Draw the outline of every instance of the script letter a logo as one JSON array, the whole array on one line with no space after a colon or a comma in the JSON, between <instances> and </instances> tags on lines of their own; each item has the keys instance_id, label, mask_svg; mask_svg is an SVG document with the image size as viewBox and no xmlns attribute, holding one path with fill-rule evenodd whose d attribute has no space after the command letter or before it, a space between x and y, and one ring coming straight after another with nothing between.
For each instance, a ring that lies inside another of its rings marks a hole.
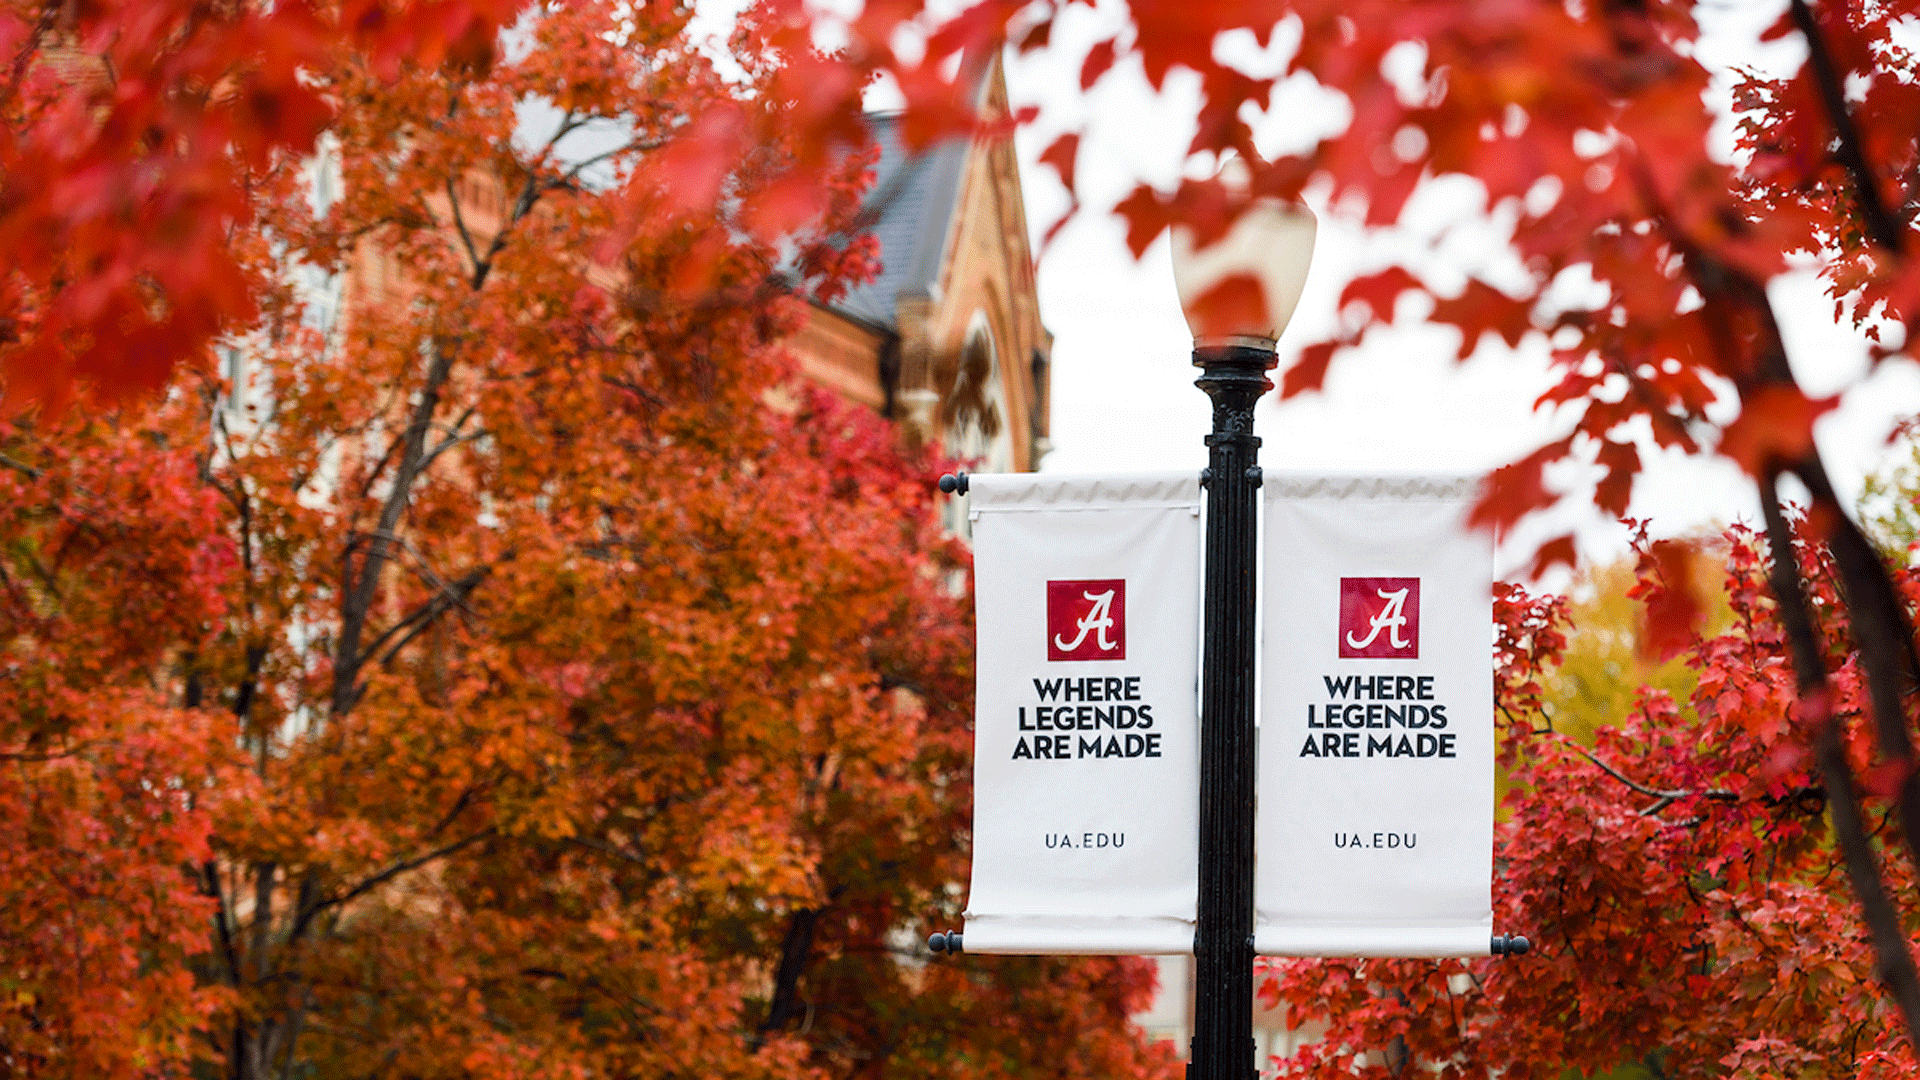
<instances>
[{"instance_id":1,"label":"script letter a logo","mask_svg":"<svg viewBox=\"0 0 1920 1080\"><path fill-rule=\"evenodd\" d=\"M1117 645L1108 639L1108 631L1115 625L1110 613L1115 591L1110 589L1099 594L1088 592L1083 594L1085 599L1093 601L1093 605L1086 615L1075 624L1079 632L1071 642L1061 640L1061 634L1054 637L1054 647L1065 652L1072 652L1078 649L1090 631L1098 631L1097 646L1103 652L1111 652Z\"/></svg>"},{"instance_id":2,"label":"script letter a logo","mask_svg":"<svg viewBox=\"0 0 1920 1080\"><path fill-rule=\"evenodd\" d=\"M1049 660L1116 660L1125 658L1125 581L1121 579L1049 581L1047 585L1047 651Z\"/></svg>"},{"instance_id":3,"label":"script letter a logo","mask_svg":"<svg viewBox=\"0 0 1920 1080\"><path fill-rule=\"evenodd\" d=\"M1343 658L1417 658L1419 626L1419 578L1342 578L1340 583L1339 640L1338 655Z\"/></svg>"},{"instance_id":4,"label":"script letter a logo","mask_svg":"<svg viewBox=\"0 0 1920 1080\"><path fill-rule=\"evenodd\" d=\"M1395 649L1405 649L1410 642L1402 640L1401 632L1407 621L1403 610L1409 589L1404 588L1394 591L1378 590L1378 595L1388 602L1370 621L1370 628L1366 637L1360 640L1354 640L1354 632L1346 634L1346 642L1349 647L1363 649L1373 642L1384 627L1390 629L1390 642Z\"/></svg>"}]
</instances>

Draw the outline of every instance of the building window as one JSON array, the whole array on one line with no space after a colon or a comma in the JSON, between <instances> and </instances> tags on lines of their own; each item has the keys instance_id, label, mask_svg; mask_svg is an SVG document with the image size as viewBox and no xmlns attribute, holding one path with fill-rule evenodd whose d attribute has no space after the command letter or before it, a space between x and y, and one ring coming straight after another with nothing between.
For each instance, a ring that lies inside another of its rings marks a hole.
<instances>
[{"instance_id":1,"label":"building window","mask_svg":"<svg viewBox=\"0 0 1920 1080\"><path fill-rule=\"evenodd\" d=\"M229 414L238 415L243 412L246 404L246 372L243 352L237 346L225 345L217 349L221 360L222 374L227 386L226 407Z\"/></svg>"}]
</instances>

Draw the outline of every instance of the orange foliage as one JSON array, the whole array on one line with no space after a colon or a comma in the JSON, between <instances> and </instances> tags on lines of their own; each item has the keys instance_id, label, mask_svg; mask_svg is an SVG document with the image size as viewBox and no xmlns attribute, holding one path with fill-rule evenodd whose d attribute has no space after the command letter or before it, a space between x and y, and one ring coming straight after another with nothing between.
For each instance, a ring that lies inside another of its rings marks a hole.
<instances>
[{"instance_id":1,"label":"orange foliage","mask_svg":"<svg viewBox=\"0 0 1920 1080\"><path fill-rule=\"evenodd\" d=\"M954 924L966 867L971 617L948 583L967 556L938 535L929 506L939 462L904 453L881 418L796 386L778 341L797 324L796 287L831 289L870 269L870 246L848 240L868 161L852 143L821 151L780 49L797 24L749 12L734 42L747 81L726 78L685 41L685 9L582 1L550 8L489 63L460 21L436 22L413 8L352 7L357 45L304 53L299 88L327 106L339 197L316 210L292 138L221 164L254 201L217 219L254 304L219 309L247 358L241 387L187 363L160 395L101 411L17 412L0 440L0 818L26 826L0 839L0 1058L9 1070L47 1076L223 1075L1089 1077L1169 1075L1170 1057L1126 1026L1152 978L1138 961L926 959L925 928ZM112 226L135 259L151 234ZM608 156L582 169L587 133ZM138 380L89 374L100 393ZM207 344L182 335L176 362Z\"/></svg>"}]
</instances>

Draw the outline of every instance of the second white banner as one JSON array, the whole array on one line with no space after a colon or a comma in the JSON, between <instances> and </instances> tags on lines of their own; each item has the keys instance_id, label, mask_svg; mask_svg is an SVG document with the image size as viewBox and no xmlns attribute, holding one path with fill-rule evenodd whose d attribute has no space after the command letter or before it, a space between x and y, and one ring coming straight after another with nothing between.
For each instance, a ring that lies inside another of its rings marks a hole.
<instances>
[{"instance_id":1,"label":"second white banner","mask_svg":"<svg viewBox=\"0 0 1920 1080\"><path fill-rule=\"evenodd\" d=\"M1269 475L1266 485L1264 640L1256 849L1256 950L1263 955L1481 956L1490 951L1493 799L1492 546L1490 536L1465 525L1477 483L1455 478L1291 478Z\"/></svg>"}]
</instances>

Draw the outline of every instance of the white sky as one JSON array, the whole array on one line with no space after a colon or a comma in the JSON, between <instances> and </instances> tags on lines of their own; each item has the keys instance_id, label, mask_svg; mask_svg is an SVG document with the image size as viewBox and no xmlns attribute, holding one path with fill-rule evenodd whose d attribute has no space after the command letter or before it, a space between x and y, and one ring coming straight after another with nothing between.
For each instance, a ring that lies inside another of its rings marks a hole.
<instances>
[{"instance_id":1,"label":"white sky","mask_svg":"<svg viewBox=\"0 0 1920 1080\"><path fill-rule=\"evenodd\" d=\"M1043 320L1054 333L1052 442L1044 471L1111 472L1203 467L1210 405L1193 383L1190 338L1178 309L1164 240L1136 264L1124 244L1123 226L1109 214L1084 212L1040 255L1039 288ZM1532 414L1529 403L1548 383L1544 344L1536 340L1515 353L1492 338L1465 364L1454 363L1458 335L1420 322L1405 304L1392 331L1371 333L1364 348L1336 359L1324 391L1281 404L1270 394L1257 416L1264 468L1273 471L1484 471L1520 456L1556 433L1550 418ZM1136 66L1118 69L1084 99L1077 89L1083 51L1124 15L1117 4L1104 0L1097 9L1070 5L1057 20L1048 51L1011 61L1007 75L1014 102L1040 104L1046 114L1017 135L1030 228L1035 241L1066 207L1065 190L1036 158L1063 126L1087 119L1077 171L1088 206L1100 210L1125 194L1138 177L1168 188L1177 181L1194 125L1195 87L1176 73L1156 96ZM1813 395L1846 390L1842 406L1820 422L1815 436L1842 495L1851 501L1865 475L1886 459L1885 436L1895 418L1920 411L1920 368L1907 361L1888 362L1868 378L1864 342L1837 325L1810 274L1776 281L1773 292L1796 372ZM1655 535L1673 535L1719 522L1759 519L1752 486L1733 464L1643 451L1648 464L1630 513L1653 519ZM1368 236L1350 221L1318 205L1320 229L1307 291L1280 346L1282 370L1302 345L1319 339L1332 323L1336 298L1350 276L1379 267L1404 240ZM1290 83L1259 133L1265 153L1298 146L1345 126L1345 104L1304 84ZM1557 519L1518 533L1501 560L1509 569L1525 565L1531 553L1520 548L1577 527L1584 558L1608 559L1625 551L1625 529L1571 505ZM1776 69L1800 62L1793 42L1765 54L1750 44L1777 8L1760 4L1758 12L1726 12L1701 51L1712 64L1731 58ZM1489 230L1465 228L1445 240L1440 261L1422 263L1423 276L1437 284L1483 267L1497 274L1504 248ZM1414 213L1418 231L1434 235L1461 215L1461 191L1428 193ZM1281 34L1263 61L1273 65L1292 44ZM1257 56L1249 39L1221 45L1239 56Z\"/></svg>"}]
</instances>

